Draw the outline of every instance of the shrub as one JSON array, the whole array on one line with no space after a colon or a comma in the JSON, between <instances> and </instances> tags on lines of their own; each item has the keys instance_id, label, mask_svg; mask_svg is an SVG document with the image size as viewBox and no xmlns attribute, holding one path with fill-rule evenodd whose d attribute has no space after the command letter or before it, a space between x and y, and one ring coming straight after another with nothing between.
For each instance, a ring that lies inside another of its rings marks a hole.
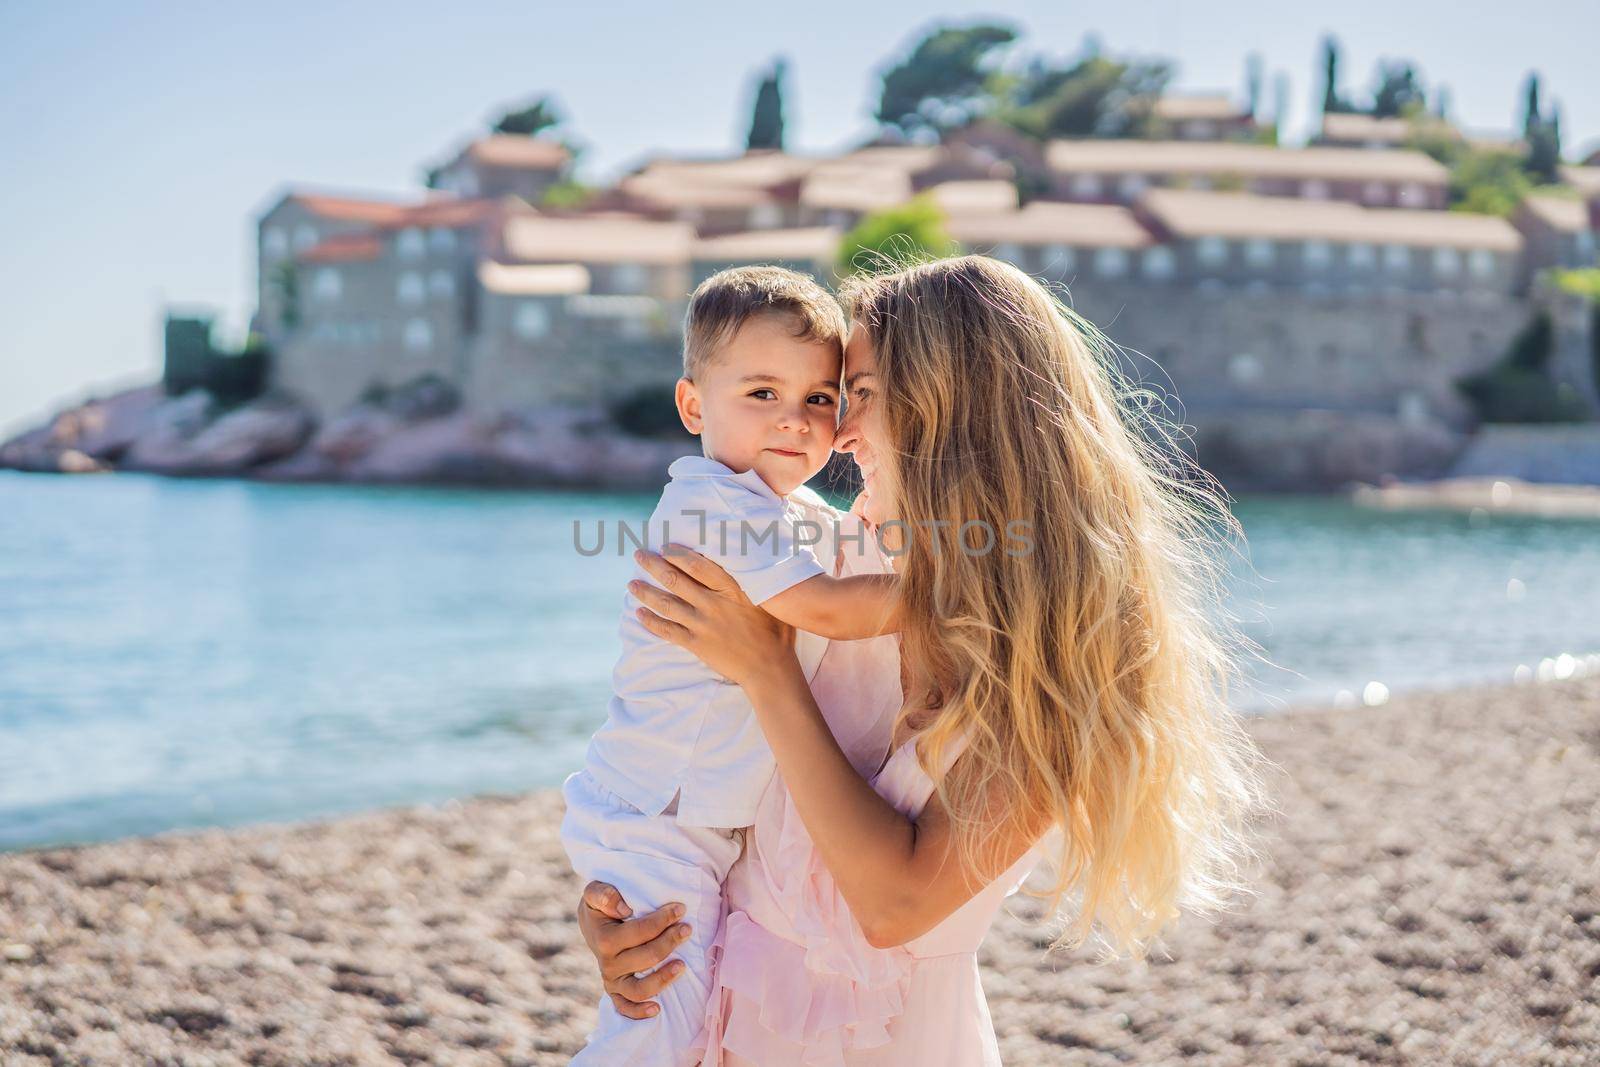
<instances>
[{"instance_id":1,"label":"shrub","mask_svg":"<svg viewBox=\"0 0 1600 1067\"><path fill-rule=\"evenodd\" d=\"M1581 421L1587 416L1583 403L1570 385L1558 385L1549 377L1548 367L1554 344L1554 328L1548 312L1541 310L1516 336L1499 362L1486 370L1458 381L1457 388L1470 402L1482 422L1537 423Z\"/></svg>"},{"instance_id":2,"label":"shrub","mask_svg":"<svg viewBox=\"0 0 1600 1067\"><path fill-rule=\"evenodd\" d=\"M609 414L614 425L625 433L639 437L657 438L690 437L679 419L675 401L675 383L644 386L628 394L611 406Z\"/></svg>"}]
</instances>

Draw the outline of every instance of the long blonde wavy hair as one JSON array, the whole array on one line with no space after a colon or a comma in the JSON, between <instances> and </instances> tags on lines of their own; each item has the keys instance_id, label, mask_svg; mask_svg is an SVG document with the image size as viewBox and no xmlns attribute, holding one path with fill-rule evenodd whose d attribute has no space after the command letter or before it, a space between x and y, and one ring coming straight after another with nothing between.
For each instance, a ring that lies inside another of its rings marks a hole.
<instances>
[{"instance_id":1,"label":"long blonde wavy hair","mask_svg":"<svg viewBox=\"0 0 1600 1067\"><path fill-rule=\"evenodd\" d=\"M1030 276L990 257L965 256L846 281L842 301L875 346L888 454L878 466L909 536L901 562L907 702L924 766L940 768L958 737L968 739L955 773L937 783L965 861L996 871L997 817L1059 829L1054 885L1043 893L1056 915L1070 892L1082 897L1054 944L1078 945L1097 932L1107 952L1144 956L1153 938L1180 912L1222 908L1243 883L1243 860L1250 854L1248 816L1260 799L1256 751L1225 699L1241 642L1220 610L1221 553L1238 533L1219 486L1184 457L1143 394L1117 369L1114 346ZM1031 551L1005 534L1018 520L1025 523ZM1006 798L1006 816L994 816L996 796Z\"/></svg>"}]
</instances>

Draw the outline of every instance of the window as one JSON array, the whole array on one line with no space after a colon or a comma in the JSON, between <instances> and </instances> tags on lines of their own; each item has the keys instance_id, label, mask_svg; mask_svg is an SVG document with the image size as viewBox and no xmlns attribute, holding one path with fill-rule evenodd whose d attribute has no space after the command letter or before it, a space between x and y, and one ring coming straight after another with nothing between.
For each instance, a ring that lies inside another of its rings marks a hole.
<instances>
[{"instance_id":1,"label":"window","mask_svg":"<svg viewBox=\"0 0 1600 1067\"><path fill-rule=\"evenodd\" d=\"M1274 255L1273 242L1263 239L1251 239L1245 243L1245 258L1248 265L1253 268L1260 269L1272 266Z\"/></svg>"},{"instance_id":2,"label":"window","mask_svg":"<svg viewBox=\"0 0 1600 1067\"><path fill-rule=\"evenodd\" d=\"M403 342L406 349L413 352L422 352L431 348L433 340L433 332L431 326L427 320L420 318L413 318L406 323L403 334Z\"/></svg>"},{"instance_id":3,"label":"window","mask_svg":"<svg viewBox=\"0 0 1600 1067\"><path fill-rule=\"evenodd\" d=\"M1319 240L1307 240L1302 247L1302 261L1308 271L1323 271L1331 264L1332 255L1331 247L1327 241Z\"/></svg>"},{"instance_id":4,"label":"window","mask_svg":"<svg viewBox=\"0 0 1600 1067\"><path fill-rule=\"evenodd\" d=\"M282 227L269 227L262 233L261 244L263 253L267 258L280 259L287 254L289 246L289 237Z\"/></svg>"},{"instance_id":5,"label":"window","mask_svg":"<svg viewBox=\"0 0 1600 1067\"><path fill-rule=\"evenodd\" d=\"M1383 261L1385 269L1389 272L1398 274L1406 272L1410 265L1410 249L1404 245L1384 245L1383 254Z\"/></svg>"},{"instance_id":6,"label":"window","mask_svg":"<svg viewBox=\"0 0 1600 1067\"><path fill-rule=\"evenodd\" d=\"M616 265L612 272L612 283L616 292L633 294L644 293L648 276L645 268L641 264L625 263Z\"/></svg>"},{"instance_id":7,"label":"window","mask_svg":"<svg viewBox=\"0 0 1600 1067\"><path fill-rule=\"evenodd\" d=\"M1045 269L1052 271L1071 271L1075 265L1075 253L1072 247L1064 245L1051 245L1045 250L1046 260Z\"/></svg>"},{"instance_id":8,"label":"window","mask_svg":"<svg viewBox=\"0 0 1600 1067\"><path fill-rule=\"evenodd\" d=\"M1387 203L1389 199L1388 186L1381 182L1372 181L1365 184L1363 188L1363 199L1366 203L1373 204Z\"/></svg>"},{"instance_id":9,"label":"window","mask_svg":"<svg viewBox=\"0 0 1600 1067\"><path fill-rule=\"evenodd\" d=\"M1202 265L1209 267L1216 267L1224 265L1228 258L1228 243L1224 238L1213 236L1208 236L1197 241L1195 247L1197 258Z\"/></svg>"},{"instance_id":10,"label":"window","mask_svg":"<svg viewBox=\"0 0 1600 1067\"><path fill-rule=\"evenodd\" d=\"M1487 279L1493 276L1496 267L1494 254L1486 249L1475 249L1470 252L1468 259L1469 268L1473 276L1479 279Z\"/></svg>"},{"instance_id":11,"label":"window","mask_svg":"<svg viewBox=\"0 0 1600 1067\"><path fill-rule=\"evenodd\" d=\"M421 257L425 252L425 241L422 231L413 227L409 227L400 231L396 240L396 248L402 258L413 259Z\"/></svg>"},{"instance_id":12,"label":"window","mask_svg":"<svg viewBox=\"0 0 1600 1067\"><path fill-rule=\"evenodd\" d=\"M748 224L751 229L768 229L780 227L783 222L783 214L782 209L779 205L771 203L762 203L751 208L748 217Z\"/></svg>"},{"instance_id":13,"label":"window","mask_svg":"<svg viewBox=\"0 0 1600 1067\"><path fill-rule=\"evenodd\" d=\"M1453 248L1442 247L1434 249L1433 256L1433 269L1435 274L1441 277L1454 277L1461 272L1462 264L1460 252Z\"/></svg>"},{"instance_id":14,"label":"window","mask_svg":"<svg viewBox=\"0 0 1600 1067\"><path fill-rule=\"evenodd\" d=\"M1347 258L1348 266L1353 269L1369 269L1376 264L1376 251L1373 245L1366 243L1351 243L1347 249Z\"/></svg>"},{"instance_id":15,"label":"window","mask_svg":"<svg viewBox=\"0 0 1600 1067\"><path fill-rule=\"evenodd\" d=\"M401 274L397 280L397 300L404 305L414 305L419 304L425 299L425 286L421 275L415 272L408 271Z\"/></svg>"},{"instance_id":16,"label":"window","mask_svg":"<svg viewBox=\"0 0 1600 1067\"><path fill-rule=\"evenodd\" d=\"M314 276L312 288L314 298L320 302L336 302L342 294L342 277L336 268L325 267L318 270Z\"/></svg>"},{"instance_id":17,"label":"window","mask_svg":"<svg viewBox=\"0 0 1600 1067\"><path fill-rule=\"evenodd\" d=\"M1071 182L1071 191L1073 196L1083 198L1099 198L1102 194L1102 183L1100 177L1094 174L1079 174L1074 176Z\"/></svg>"},{"instance_id":18,"label":"window","mask_svg":"<svg viewBox=\"0 0 1600 1067\"><path fill-rule=\"evenodd\" d=\"M1102 248L1095 253L1095 266L1097 273L1104 277L1120 277L1126 274L1128 269L1128 255L1125 249L1118 248Z\"/></svg>"},{"instance_id":19,"label":"window","mask_svg":"<svg viewBox=\"0 0 1600 1067\"><path fill-rule=\"evenodd\" d=\"M428 280L429 293L435 298L444 299L452 297L455 292L455 280L448 270L436 269L430 273Z\"/></svg>"},{"instance_id":20,"label":"window","mask_svg":"<svg viewBox=\"0 0 1600 1067\"><path fill-rule=\"evenodd\" d=\"M544 304L526 300L518 303L513 317L512 326L513 331L520 339L533 340L546 336L550 328L550 311Z\"/></svg>"},{"instance_id":21,"label":"window","mask_svg":"<svg viewBox=\"0 0 1600 1067\"><path fill-rule=\"evenodd\" d=\"M1319 179L1308 179L1301 182L1300 190L1301 196L1306 199L1321 200L1327 199L1331 193L1327 182Z\"/></svg>"},{"instance_id":22,"label":"window","mask_svg":"<svg viewBox=\"0 0 1600 1067\"><path fill-rule=\"evenodd\" d=\"M1144 251L1142 258L1142 272L1146 278L1160 280L1171 278L1175 270L1175 258L1171 249L1166 247L1152 247Z\"/></svg>"},{"instance_id":23,"label":"window","mask_svg":"<svg viewBox=\"0 0 1600 1067\"><path fill-rule=\"evenodd\" d=\"M1252 354L1243 353L1233 356L1228 362L1228 375L1235 383L1246 384L1257 381L1260 377L1262 369L1260 360Z\"/></svg>"},{"instance_id":24,"label":"window","mask_svg":"<svg viewBox=\"0 0 1600 1067\"><path fill-rule=\"evenodd\" d=\"M1398 203L1403 206L1410 207L1419 207L1424 206L1426 199L1426 190L1418 183L1405 183L1398 188Z\"/></svg>"},{"instance_id":25,"label":"window","mask_svg":"<svg viewBox=\"0 0 1600 1067\"><path fill-rule=\"evenodd\" d=\"M1138 197L1148 185L1148 180L1143 174L1128 174L1121 178L1119 184L1119 193L1123 199L1132 200Z\"/></svg>"},{"instance_id":26,"label":"window","mask_svg":"<svg viewBox=\"0 0 1600 1067\"><path fill-rule=\"evenodd\" d=\"M1020 265L1023 253L1022 249L1018 244L1007 242L995 246L992 252L993 257L1016 265Z\"/></svg>"},{"instance_id":27,"label":"window","mask_svg":"<svg viewBox=\"0 0 1600 1067\"><path fill-rule=\"evenodd\" d=\"M456 236L455 231L446 227L435 227L429 233L429 244L434 252L447 253L454 251L456 244Z\"/></svg>"},{"instance_id":28,"label":"window","mask_svg":"<svg viewBox=\"0 0 1600 1067\"><path fill-rule=\"evenodd\" d=\"M1594 235L1591 231L1585 230L1577 233L1575 240L1575 249L1578 266L1588 266L1592 264L1595 258L1596 250L1596 244Z\"/></svg>"},{"instance_id":29,"label":"window","mask_svg":"<svg viewBox=\"0 0 1600 1067\"><path fill-rule=\"evenodd\" d=\"M304 252L317 244L319 239L318 231L310 225L302 224L296 228L293 243L296 252Z\"/></svg>"}]
</instances>

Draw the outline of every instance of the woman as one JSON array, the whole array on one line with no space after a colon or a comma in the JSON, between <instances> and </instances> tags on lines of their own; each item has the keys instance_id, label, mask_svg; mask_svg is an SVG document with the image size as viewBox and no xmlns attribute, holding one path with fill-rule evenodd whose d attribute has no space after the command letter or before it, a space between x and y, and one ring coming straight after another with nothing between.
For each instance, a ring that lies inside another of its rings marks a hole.
<instances>
[{"instance_id":1,"label":"woman","mask_svg":"<svg viewBox=\"0 0 1600 1067\"><path fill-rule=\"evenodd\" d=\"M846 414L835 447L854 453L866 483L864 513L880 523L901 580L904 693L884 764L868 780L840 746L784 644L789 636L707 560L688 554L643 560L667 592L638 588L645 624L745 688L778 761L779 777L726 887L731 907L710 1028L707 1063L998 1063L998 1052L976 975L975 949L998 906L1039 854L1052 854L1051 911L1078 897L1061 943L1079 944L1097 930L1111 948L1139 954L1180 911L1218 908L1237 879L1242 816L1255 800L1251 747L1223 700L1231 656L1208 609L1215 594L1213 536L1233 522L1209 490L1126 422L1143 411L1116 382L1093 332L1021 271L985 257L962 257L850 283L844 297L855 325L845 357ZM640 1003L672 973L630 978L670 952L670 931L629 949L668 920L607 928L594 907L579 916L614 996ZM591 885L584 899L616 909L615 896Z\"/></svg>"}]
</instances>

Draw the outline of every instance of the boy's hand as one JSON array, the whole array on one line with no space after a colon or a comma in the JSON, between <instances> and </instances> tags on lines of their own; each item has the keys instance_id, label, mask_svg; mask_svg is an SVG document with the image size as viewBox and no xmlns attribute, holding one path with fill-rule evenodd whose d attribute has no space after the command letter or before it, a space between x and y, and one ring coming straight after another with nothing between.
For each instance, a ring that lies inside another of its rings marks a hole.
<instances>
[{"instance_id":1,"label":"boy's hand","mask_svg":"<svg viewBox=\"0 0 1600 1067\"><path fill-rule=\"evenodd\" d=\"M657 967L690 933L689 926L675 921L683 914L682 904L669 904L636 919L620 893L608 883L592 881L583 890L577 910L578 925L587 946L595 957L605 989L620 1014L631 1019L648 1019L660 1011L652 999L681 974L685 965L679 960Z\"/></svg>"}]
</instances>

